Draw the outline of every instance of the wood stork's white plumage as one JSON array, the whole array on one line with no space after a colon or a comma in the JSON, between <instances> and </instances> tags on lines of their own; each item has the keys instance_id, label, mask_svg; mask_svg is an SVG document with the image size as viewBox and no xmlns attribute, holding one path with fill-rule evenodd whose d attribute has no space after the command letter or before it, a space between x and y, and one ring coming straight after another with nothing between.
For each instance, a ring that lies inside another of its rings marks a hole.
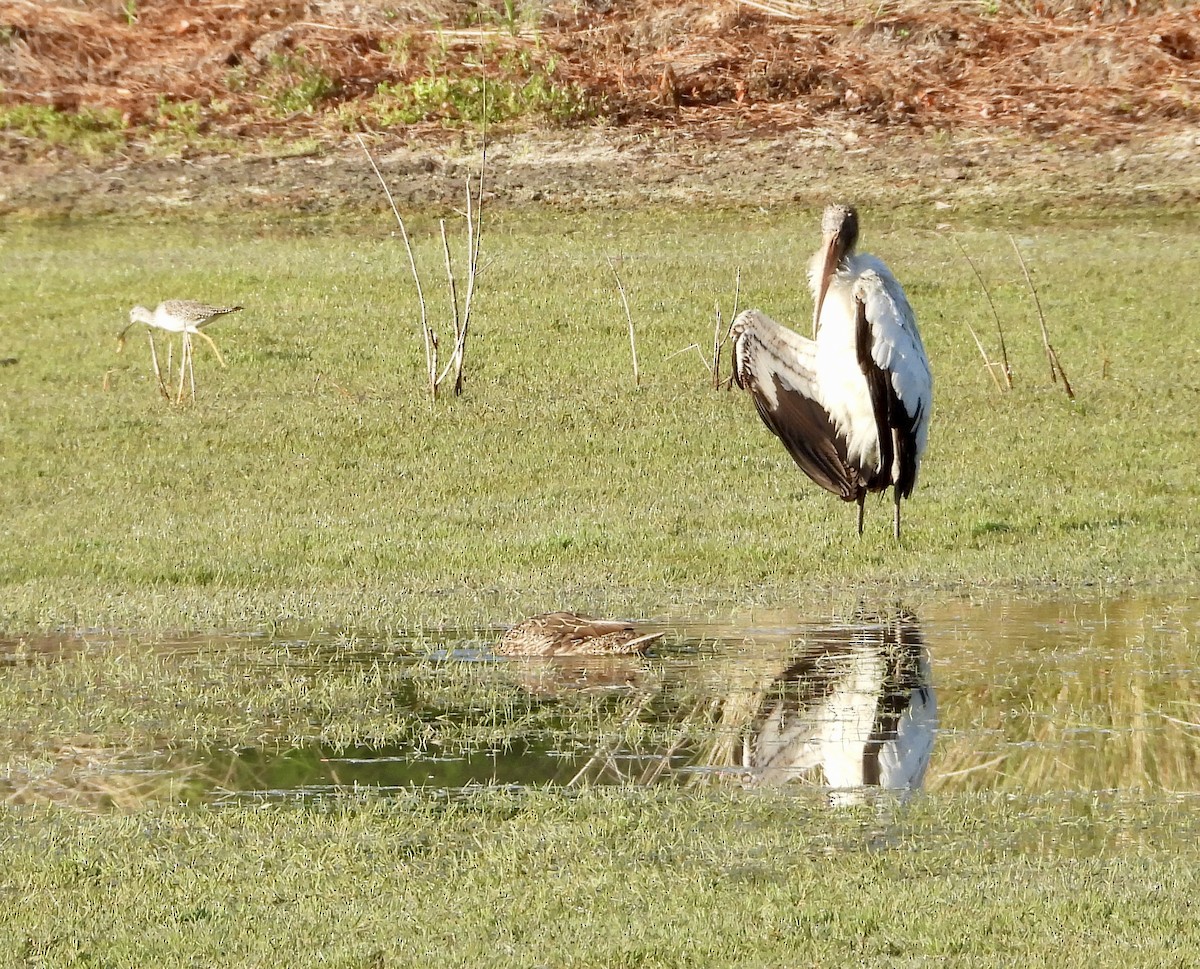
<instances>
[{"instance_id":1,"label":"wood stork's white plumage","mask_svg":"<svg viewBox=\"0 0 1200 969\"><path fill-rule=\"evenodd\" d=\"M858 530L861 536L866 494L894 488L894 536L900 538L900 500L911 495L927 440L932 400L932 375L913 311L900 284L879 258L855 252L858 236L858 213L848 205L830 205L822 216L823 244L810 261L809 279L814 301L814 340L800 335L753 309L738 315L730 327L736 384L749 391L766 426L778 436L799 467L814 481L844 500L859 503Z\"/></svg>"}]
</instances>

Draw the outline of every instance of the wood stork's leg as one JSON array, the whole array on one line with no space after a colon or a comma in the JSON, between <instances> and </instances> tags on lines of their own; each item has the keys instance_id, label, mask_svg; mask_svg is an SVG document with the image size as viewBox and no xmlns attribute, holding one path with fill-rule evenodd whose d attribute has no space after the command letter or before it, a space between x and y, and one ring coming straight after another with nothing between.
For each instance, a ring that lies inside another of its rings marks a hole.
<instances>
[{"instance_id":1,"label":"wood stork's leg","mask_svg":"<svg viewBox=\"0 0 1200 969\"><path fill-rule=\"evenodd\" d=\"M222 368L226 368L226 364L221 353L220 352L215 343L203 330L198 329L194 332L199 336L206 340L214 352Z\"/></svg>"},{"instance_id":2,"label":"wood stork's leg","mask_svg":"<svg viewBox=\"0 0 1200 969\"><path fill-rule=\"evenodd\" d=\"M864 491L858 496L858 535L862 537L864 526L864 512L865 508L866 492Z\"/></svg>"},{"instance_id":3,"label":"wood stork's leg","mask_svg":"<svg viewBox=\"0 0 1200 969\"><path fill-rule=\"evenodd\" d=\"M901 529L901 497L899 491L894 489L894 538L898 543L900 539Z\"/></svg>"},{"instance_id":4,"label":"wood stork's leg","mask_svg":"<svg viewBox=\"0 0 1200 969\"><path fill-rule=\"evenodd\" d=\"M147 331L151 349L153 370L160 393L166 400L170 401L170 393L163 379L157 356L156 346L152 330L148 329ZM170 372L168 368L168 377Z\"/></svg>"}]
</instances>

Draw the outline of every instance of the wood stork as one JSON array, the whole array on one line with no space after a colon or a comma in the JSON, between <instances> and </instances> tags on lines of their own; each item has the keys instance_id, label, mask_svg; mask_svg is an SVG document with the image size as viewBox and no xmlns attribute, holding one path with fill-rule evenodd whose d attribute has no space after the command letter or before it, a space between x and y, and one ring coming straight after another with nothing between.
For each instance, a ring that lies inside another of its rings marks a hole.
<instances>
[{"instance_id":1,"label":"wood stork","mask_svg":"<svg viewBox=\"0 0 1200 969\"><path fill-rule=\"evenodd\" d=\"M127 330L138 323L147 324L152 354L152 362L161 393L169 399L170 395L161 376L153 333L153 329L160 329L170 333L181 333L183 337L181 353L179 387L176 402L182 399L185 373L191 375L191 398L195 399L194 370L192 364L191 335L199 336L206 340L223 368L226 364L215 343L202 329L218 317L241 310L242 306L217 307L192 300L168 300L158 304L153 312L142 306L135 306L130 312L130 321L118 337L118 352L123 347ZM168 377L170 365L168 357Z\"/></svg>"},{"instance_id":2,"label":"wood stork","mask_svg":"<svg viewBox=\"0 0 1200 969\"><path fill-rule=\"evenodd\" d=\"M570 612L555 612L531 617L507 630L494 650L497 654L529 656L607 655L626 655L642 653L655 641L664 636L663 632L641 633L629 622L593 619Z\"/></svg>"},{"instance_id":3,"label":"wood stork","mask_svg":"<svg viewBox=\"0 0 1200 969\"><path fill-rule=\"evenodd\" d=\"M809 280L814 300L814 340L801 336L754 309L743 312L730 325L735 379L739 387L750 391L763 422L781 441L798 466L814 481L844 500L858 502L858 533L862 534L866 494L894 488L894 536L900 538L900 500L911 495L927 440L932 398L932 375L913 312L900 284L879 258L856 252L859 219L853 207L838 204L827 207L822 219L823 243L809 263Z\"/></svg>"}]
</instances>

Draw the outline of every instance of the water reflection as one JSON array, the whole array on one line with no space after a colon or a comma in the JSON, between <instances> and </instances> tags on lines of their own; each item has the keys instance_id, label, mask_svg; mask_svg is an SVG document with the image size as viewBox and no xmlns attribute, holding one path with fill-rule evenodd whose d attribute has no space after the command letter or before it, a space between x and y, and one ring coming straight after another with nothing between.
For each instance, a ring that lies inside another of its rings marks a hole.
<instances>
[{"instance_id":1,"label":"water reflection","mask_svg":"<svg viewBox=\"0 0 1200 969\"><path fill-rule=\"evenodd\" d=\"M799 790L832 790L834 801L852 801L873 788L907 793L924 785L932 794L1000 791L1039 799L1137 790L1158 797L1200 792L1200 600L1190 594L1161 598L1131 595L1113 599L934 599L922 603L921 619L818 621L797 611L762 612L720 624L676 622L649 658L529 662L491 655L495 630L427 630L407 638L300 632L284 637L263 632L153 640L95 633L0 640L0 677L8 714L0 729L0 801L32 803L46 800L125 807L147 800L246 797L321 796L358 785L381 790L414 787L460 790L480 785L791 783Z\"/></svg>"},{"instance_id":2,"label":"water reflection","mask_svg":"<svg viewBox=\"0 0 1200 969\"><path fill-rule=\"evenodd\" d=\"M521 687L531 695L547 697L557 697L584 690L597 691L628 691L645 687L653 673L651 664L637 656L565 656L551 658L513 657L504 661L504 667Z\"/></svg>"},{"instance_id":3,"label":"water reflection","mask_svg":"<svg viewBox=\"0 0 1200 969\"><path fill-rule=\"evenodd\" d=\"M216 755L208 762L213 793L219 796L243 795L250 791L260 798L313 797L334 794L344 789L365 788L383 792L415 787L442 790L455 790L483 786L534 786L546 783L548 778L568 776L575 770L575 759L562 753L521 742L508 747L474 751L458 756L416 751L408 745L339 748L323 745L277 750L250 748Z\"/></svg>"},{"instance_id":4,"label":"water reflection","mask_svg":"<svg viewBox=\"0 0 1200 969\"><path fill-rule=\"evenodd\" d=\"M742 697L734 696L724 706L722 735L733 735L735 726L750 717L739 746L725 752L747 784L780 784L792 781L817 782L830 788L835 802L853 802L864 787L910 792L922 786L932 753L937 725L937 708L926 647L914 617L905 614L894 622L866 622L826 629L804 638L785 666L763 685Z\"/></svg>"}]
</instances>

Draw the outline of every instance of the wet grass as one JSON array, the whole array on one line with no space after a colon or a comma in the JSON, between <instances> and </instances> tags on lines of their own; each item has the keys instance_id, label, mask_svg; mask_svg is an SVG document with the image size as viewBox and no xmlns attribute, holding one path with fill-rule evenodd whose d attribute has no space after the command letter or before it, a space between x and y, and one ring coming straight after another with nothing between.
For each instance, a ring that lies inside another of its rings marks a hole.
<instances>
[{"instance_id":1,"label":"wet grass","mask_svg":"<svg viewBox=\"0 0 1200 969\"><path fill-rule=\"evenodd\" d=\"M718 729L713 700L753 703L753 683L788 660L787 641L717 645L646 661L625 689L559 688L525 664L470 655L484 639L278 641L259 637L176 648L151 641L8 645L0 679L0 841L5 859L0 890L24 900L0 919L0 951L36 964L261 965L287 950L289 965L758 965L860 963L1183 966L1198 938L1192 911L1197 884L1195 600L1131 599L1047 610L975 609L958 601L926 612L943 723L929 792L900 805L886 796L837 811L812 787L749 790L721 781L569 788L530 777L519 793L483 779L370 796L342 781L304 797L238 793L311 779L318 745L393 744L416 764L471 749L521 751L531 741L574 753L680 744L699 751ZM233 752L248 747L264 777L242 777Z\"/></svg>"},{"instance_id":2,"label":"wet grass","mask_svg":"<svg viewBox=\"0 0 1200 969\"><path fill-rule=\"evenodd\" d=\"M1077 400L1050 382L1028 296L1003 232L960 224L958 233L993 286L1015 367L1016 390L1000 395L984 372L962 320L987 335L992 325L970 269L933 220L864 212L864 244L892 262L917 307L937 379L930 450L898 549L889 536L887 506L870 504L865 538L853 536L853 512L803 479L739 393L714 392L691 344L711 341L714 301L729 309L736 268L743 267L742 301L803 325L810 311L800 271L814 238L811 212L788 217L731 213L570 214L509 212L489 226L463 398L427 401L413 287L386 221L354 228L307 220L288 225L18 225L0 239L7 271L0 280L4 447L0 460L5 555L0 560L0 627L254 628L295 621L380 629L507 621L531 610L563 607L628 614L670 608L723 611L751 602L796 603L891 589L1026 587L1194 582L1198 572L1192 430L1200 414L1195 348L1178 339L1187 296L1178 283L1200 264L1200 241L1193 223L1131 218L1017 228ZM117 356L114 338L132 304L179 296L247 305L209 330L230 363L223 371L201 345L196 406L170 407L155 393L143 337ZM638 336L643 386L633 387L624 316L605 260L619 256ZM446 329L432 226L415 225L436 325Z\"/></svg>"},{"instance_id":3,"label":"wet grass","mask_svg":"<svg viewBox=\"0 0 1200 969\"><path fill-rule=\"evenodd\" d=\"M365 661L343 663L335 649L296 648L275 641L262 646L218 645L177 656L137 641L108 647L97 646L60 659L16 658L0 681L0 709L6 712L3 731L16 745L37 750L70 748L82 737L109 748L162 749L183 745L224 749L255 746L282 748L315 743L334 746L407 744L414 755L453 754L532 738L545 742L593 744L613 728L638 701L624 692L555 689L549 670L518 662L497 665L485 660L437 661L381 652ZM654 686L654 672L645 663L616 668L644 681L643 689Z\"/></svg>"},{"instance_id":4,"label":"wet grass","mask_svg":"<svg viewBox=\"0 0 1200 969\"><path fill-rule=\"evenodd\" d=\"M254 791L307 782L329 784L337 775L317 762L349 751L403 762L390 783L456 790L455 771L493 784L590 782L690 786L735 783L743 741L774 696L769 687L807 644L829 643L827 630L793 625L788 634L706 640L666 638L658 656L566 662L495 660L487 654L488 633L405 641L243 639L202 641L183 648L149 641L81 642L5 649L0 693L0 801L144 808L180 800L211 799L218 790ZM1196 602L1134 598L1100 604L973 608L956 601L929 607L921 633L930 648L941 722L927 785L938 797L1003 792L1025 799L1136 790L1157 799L1200 790L1195 661ZM462 761L506 757L495 773ZM520 768L521 752L543 759Z\"/></svg>"},{"instance_id":5,"label":"wet grass","mask_svg":"<svg viewBox=\"0 0 1200 969\"><path fill-rule=\"evenodd\" d=\"M8 892L54 899L54 905L13 905L0 929L4 949L27 961L51 964L249 965L275 961L285 951L289 965L403 965L754 966L833 963L1097 966L1183 966L1198 934L1192 910L1200 867L1190 810L1153 810L1156 831L1170 835L1170 850L1145 837L1131 816L1146 817L1145 807L1127 801L1061 802L1017 808L1006 798L959 798L898 808L887 804L831 814L817 804L771 792L756 797L589 791L570 798L538 792L515 796L487 791L448 803L417 796L390 799L348 799L321 811L287 806L248 810L169 811L153 816L89 816L53 809L0 816L6 862L0 882Z\"/></svg>"}]
</instances>

